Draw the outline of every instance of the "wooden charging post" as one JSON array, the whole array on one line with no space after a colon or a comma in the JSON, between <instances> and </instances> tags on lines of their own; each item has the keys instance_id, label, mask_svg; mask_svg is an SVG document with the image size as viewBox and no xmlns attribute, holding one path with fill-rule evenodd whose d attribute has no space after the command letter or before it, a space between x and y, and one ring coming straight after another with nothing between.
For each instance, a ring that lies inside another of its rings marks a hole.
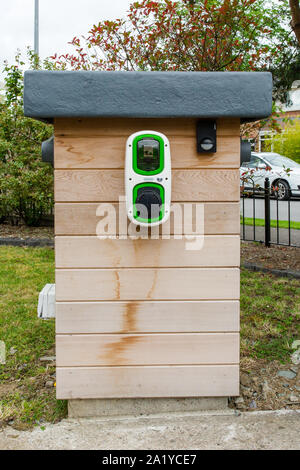
<instances>
[{"instance_id":1,"label":"wooden charging post","mask_svg":"<svg viewBox=\"0 0 300 470\"><path fill-rule=\"evenodd\" d=\"M101 413L107 414L109 409L130 403L131 410L152 410L200 408L203 397L225 402L227 397L239 395L239 345L240 185L240 122L267 117L271 112L272 77L269 73L137 72L76 72L28 71L25 75L25 115L54 122L56 304L57 398L70 400L73 415L97 414L98 405ZM172 172L172 201L191 214L187 224L177 220L171 225L171 238L164 238L161 233L154 239L124 237L124 224L116 223L116 238L100 237L97 228L104 215L103 203L114 209L118 217L127 219L125 207L119 199L124 193L125 140L132 134L144 130L160 131L170 140ZM203 247L197 250L186 249L186 239L173 236L181 230L185 234L193 234L193 211L187 211L194 203L203 208ZM216 122L216 153L197 153L197 123L205 123L208 119ZM92 408L82 411L81 404L89 404Z\"/></svg>"}]
</instances>

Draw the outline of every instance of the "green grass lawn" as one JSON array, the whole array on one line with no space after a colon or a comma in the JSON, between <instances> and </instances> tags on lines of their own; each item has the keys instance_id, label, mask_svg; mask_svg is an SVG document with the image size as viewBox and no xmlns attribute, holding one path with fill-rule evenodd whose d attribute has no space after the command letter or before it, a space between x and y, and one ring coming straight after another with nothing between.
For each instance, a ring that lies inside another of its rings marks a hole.
<instances>
[{"instance_id":1,"label":"green grass lawn","mask_svg":"<svg viewBox=\"0 0 300 470\"><path fill-rule=\"evenodd\" d=\"M54 320L43 321L37 318L37 306L38 294L45 284L54 282L54 251L50 249L0 247L0 340L4 341L6 346L6 365L0 365L0 422L12 419L22 428L22 423L26 427L44 420L54 422L66 415L66 403L55 399L55 389L45 388L45 384L55 372L55 367L50 367L38 359L54 346L55 324ZM17 349L16 353L10 354L11 348Z\"/></svg>"},{"instance_id":2,"label":"green grass lawn","mask_svg":"<svg viewBox=\"0 0 300 470\"><path fill-rule=\"evenodd\" d=\"M289 227L288 221L283 220L279 220L278 223L278 227L288 229ZM290 223L290 228L296 230L300 230L300 222L296 222L292 221ZM265 219L255 218L255 225L259 227L260 226L265 226ZM254 224L254 220L253 218L245 217L244 220L244 224L247 225L253 226ZM275 220L271 220L270 223L271 227L277 227L277 221ZM244 217L240 216L240 223L243 224L243 218Z\"/></svg>"},{"instance_id":3,"label":"green grass lawn","mask_svg":"<svg viewBox=\"0 0 300 470\"><path fill-rule=\"evenodd\" d=\"M54 282L54 250L46 248L32 248L0 247L0 340L5 341L7 352L7 360L5 365L0 365L0 424L14 419L14 426L24 428L40 425L45 421L56 422L66 415L66 401L56 401L54 389L45 388L45 382L55 374L55 367L47 365L39 360L42 355L53 354L55 329L53 320L44 321L37 318L36 310L39 292L45 284ZM275 360L288 361L291 352L291 343L300 336L300 281L286 278L280 278L270 275L242 270L241 277L241 357L263 358L269 361ZM16 353L8 354L11 348L17 349Z\"/></svg>"},{"instance_id":4,"label":"green grass lawn","mask_svg":"<svg viewBox=\"0 0 300 470\"><path fill-rule=\"evenodd\" d=\"M256 358L264 358L268 360L278 360L282 362L288 361L289 357L292 354L291 345L294 339L299 339L300 333L300 281L296 279L276 277L272 275L264 273L258 273L242 269L241 274L241 352L242 356L248 356Z\"/></svg>"}]
</instances>

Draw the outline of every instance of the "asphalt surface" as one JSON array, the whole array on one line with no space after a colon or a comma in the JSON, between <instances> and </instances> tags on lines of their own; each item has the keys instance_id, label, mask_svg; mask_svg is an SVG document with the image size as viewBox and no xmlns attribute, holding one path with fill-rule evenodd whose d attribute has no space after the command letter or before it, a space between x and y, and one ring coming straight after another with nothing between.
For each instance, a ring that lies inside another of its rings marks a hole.
<instances>
[{"instance_id":1,"label":"asphalt surface","mask_svg":"<svg viewBox=\"0 0 300 470\"><path fill-rule=\"evenodd\" d=\"M271 243L286 245L296 246L300 246L300 230L290 230L290 234L287 229L279 229L277 234L277 228L271 228ZM241 239L247 241L258 241L265 242L265 227L255 227L255 232L253 226L241 226Z\"/></svg>"},{"instance_id":2,"label":"asphalt surface","mask_svg":"<svg viewBox=\"0 0 300 470\"><path fill-rule=\"evenodd\" d=\"M253 218L255 213L255 218L260 219L264 219L265 215L265 211L264 206L265 202L263 197L246 197L240 201L240 212L245 218L248 217ZM277 244L300 246L300 230L294 230L271 228L271 242ZM271 216L271 220L289 220L289 201L278 201L271 199L270 204ZM265 241L265 227L243 226L241 224L241 238L250 241ZM300 198L294 198L290 200L290 221L300 222Z\"/></svg>"},{"instance_id":3,"label":"asphalt surface","mask_svg":"<svg viewBox=\"0 0 300 470\"><path fill-rule=\"evenodd\" d=\"M264 197L258 197L254 198L250 197L244 197L244 216L252 218L255 210L255 214L255 218L259 218L263 219L265 217L264 202ZM295 198L290 200L290 221L300 222L300 198ZM278 201L278 220L288 220L288 201ZM273 199L270 200L271 216L271 220L277 220L277 201ZM243 199L241 199L240 203L241 211L241 215L243 212ZM255 201L255 209L253 207L253 201Z\"/></svg>"},{"instance_id":4,"label":"asphalt surface","mask_svg":"<svg viewBox=\"0 0 300 470\"><path fill-rule=\"evenodd\" d=\"M273 412L264 411L260 412L247 412L236 414L232 410L221 412L199 412L176 414L153 415L146 417L120 417L116 418L68 419L54 425L46 425L43 431L39 426L32 431L17 431L8 427L4 428L0 434L0 450L73 450L77 449L98 450L134 450L138 449L147 450L197 450L233 450L237 449L258 450L300 450L300 410L281 410Z\"/></svg>"}]
</instances>

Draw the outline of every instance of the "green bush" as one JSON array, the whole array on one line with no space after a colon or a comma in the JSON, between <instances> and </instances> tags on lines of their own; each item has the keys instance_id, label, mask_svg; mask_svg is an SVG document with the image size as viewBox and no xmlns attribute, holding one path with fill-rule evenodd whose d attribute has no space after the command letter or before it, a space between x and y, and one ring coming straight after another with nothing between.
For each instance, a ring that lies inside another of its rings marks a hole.
<instances>
[{"instance_id":1,"label":"green bush","mask_svg":"<svg viewBox=\"0 0 300 470\"><path fill-rule=\"evenodd\" d=\"M288 124L284 131L280 134L276 134L268 143L268 150L281 154L294 160L300 163L300 120L296 120L293 122Z\"/></svg>"},{"instance_id":2,"label":"green bush","mask_svg":"<svg viewBox=\"0 0 300 470\"><path fill-rule=\"evenodd\" d=\"M17 56L17 64L12 66L6 65L4 70L6 74L5 85L6 83L5 97L0 104L0 220L9 216L21 217L27 225L35 226L40 224L41 218L49 212L53 206L53 168L41 161L41 143L52 135L52 126L24 117L23 110L23 75L21 71L22 63Z\"/></svg>"}]
</instances>

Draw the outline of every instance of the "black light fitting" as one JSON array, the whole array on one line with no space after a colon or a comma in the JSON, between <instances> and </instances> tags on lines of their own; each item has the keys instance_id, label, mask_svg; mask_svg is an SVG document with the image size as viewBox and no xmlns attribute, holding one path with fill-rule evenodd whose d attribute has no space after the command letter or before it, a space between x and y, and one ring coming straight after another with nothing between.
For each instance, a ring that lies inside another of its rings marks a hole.
<instances>
[{"instance_id":1,"label":"black light fitting","mask_svg":"<svg viewBox=\"0 0 300 470\"><path fill-rule=\"evenodd\" d=\"M217 149L217 139L216 132L217 126L215 120L199 120L197 123L197 153L216 153Z\"/></svg>"}]
</instances>

